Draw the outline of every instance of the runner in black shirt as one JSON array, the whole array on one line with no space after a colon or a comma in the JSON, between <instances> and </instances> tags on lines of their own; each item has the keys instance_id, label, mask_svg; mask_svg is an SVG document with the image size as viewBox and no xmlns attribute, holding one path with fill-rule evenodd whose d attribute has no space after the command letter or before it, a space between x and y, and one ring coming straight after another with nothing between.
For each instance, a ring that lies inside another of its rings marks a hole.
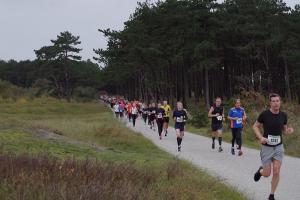
<instances>
[{"instance_id":1,"label":"runner in black shirt","mask_svg":"<svg viewBox=\"0 0 300 200\"><path fill-rule=\"evenodd\" d=\"M208 113L208 117L211 118L212 118L212 125L211 123L212 131L212 149L216 148L215 147L215 139L218 135L219 147L219 152L221 152L223 151L222 146L222 141L223 125L222 127L223 122L225 119L224 113L224 109L222 105L221 104L222 102L220 97L217 97L214 104L210 109Z\"/></svg>"},{"instance_id":2,"label":"runner in black shirt","mask_svg":"<svg viewBox=\"0 0 300 200\"><path fill-rule=\"evenodd\" d=\"M165 110L162 108L161 107L161 103L158 103L158 107L156 111L156 119L158 130L160 141L162 138L162 134L164 122L164 118L163 118L165 114Z\"/></svg>"},{"instance_id":3,"label":"runner in black shirt","mask_svg":"<svg viewBox=\"0 0 300 200\"><path fill-rule=\"evenodd\" d=\"M261 156L262 165L254 175L254 180L257 181L262 177L260 176L269 177L273 169L273 175L271 185L271 192L269 196L269 200L274 200L274 194L276 190L279 181L280 171L281 166L284 152L282 141L282 133L288 134L292 134L294 132L293 128L287 126L287 121L288 121L286 113L280 111L281 100L279 94L271 94L269 98L270 104L270 109L265 111L260 114L257 120L253 126L253 129L257 137L262 145L261 150L260 156ZM264 131L262 135L261 131L262 127Z\"/></svg>"}]
</instances>

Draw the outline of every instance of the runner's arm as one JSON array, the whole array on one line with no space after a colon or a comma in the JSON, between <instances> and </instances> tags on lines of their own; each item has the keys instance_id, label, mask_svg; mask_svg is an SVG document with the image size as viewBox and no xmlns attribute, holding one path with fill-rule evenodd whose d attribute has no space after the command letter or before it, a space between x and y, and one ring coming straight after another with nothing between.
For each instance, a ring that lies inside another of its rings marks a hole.
<instances>
[{"instance_id":1,"label":"runner's arm","mask_svg":"<svg viewBox=\"0 0 300 200\"><path fill-rule=\"evenodd\" d=\"M228 119L232 120L234 120L232 121L237 120L237 117L231 117L232 115L231 109L228 114Z\"/></svg>"},{"instance_id":2,"label":"runner's arm","mask_svg":"<svg viewBox=\"0 0 300 200\"><path fill-rule=\"evenodd\" d=\"M265 138L264 138L261 132L262 124L257 121L256 121L254 125L253 124L253 129L256 136L256 138L258 138L262 144L265 144L269 141Z\"/></svg>"},{"instance_id":3,"label":"runner's arm","mask_svg":"<svg viewBox=\"0 0 300 200\"><path fill-rule=\"evenodd\" d=\"M218 116L217 115L213 115L212 112L215 110L213 109L215 108L211 107L208 113L208 117L210 118Z\"/></svg>"}]
</instances>

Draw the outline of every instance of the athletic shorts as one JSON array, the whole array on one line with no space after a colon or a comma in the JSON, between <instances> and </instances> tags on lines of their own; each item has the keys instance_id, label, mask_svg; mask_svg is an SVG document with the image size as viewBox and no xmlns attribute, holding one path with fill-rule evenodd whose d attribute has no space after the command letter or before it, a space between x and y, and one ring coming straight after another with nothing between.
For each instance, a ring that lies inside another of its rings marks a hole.
<instances>
[{"instance_id":1,"label":"athletic shorts","mask_svg":"<svg viewBox=\"0 0 300 200\"><path fill-rule=\"evenodd\" d=\"M175 130L178 129L181 131L184 131L184 123L175 123Z\"/></svg>"},{"instance_id":2,"label":"athletic shorts","mask_svg":"<svg viewBox=\"0 0 300 200\"><path fill-rule=\"evenodd\" d=\"M262 145L260 153L262 164L263 166L267 166L271 164L273 160L277 160L281 162L282 162L284 155L284 148L282 143L281 145L275 146L274 147L270 146Z\"/></svg>"},{"instance_id":3,"label":"athletic shorts","mask_svg":"<svg viewBox=\"0 0 300 200\"><path fill-rule=\"evenodd\" d=\"M154 121L156 118L156 116L154 115L150 115L150 119L149 117L150 121Z\"/></svg>"},{"instance_id":4,"label":"athletic shorts","mask_svg":"<svg viewBox=\"0 0 300 200\"><path fill-rule=\"evenodd\" d=\"M148 116L147 114L142 114L142 117L146 119Z\"/></svg>"},{"instance_id":5,"label":"athletic shorts","mask_svg":"<svg viewBox=\"0 0 300 200\"><path fill-rule=\"evenodd\" d=\"M164 118L164 122L169 123L169 117L164 117L163 120Z\"/></svg>"},{"instance_id":6,"label":"athletic shorts","mask_svg":"<svg viewBox=\"0 0 300 200\"><path fill-rule=\"evenodd\" d=\"M212 124L211 127L213 132L220 131L224 130L223 129L223 128L222 124Z\"/></svg>"}]
</instances>

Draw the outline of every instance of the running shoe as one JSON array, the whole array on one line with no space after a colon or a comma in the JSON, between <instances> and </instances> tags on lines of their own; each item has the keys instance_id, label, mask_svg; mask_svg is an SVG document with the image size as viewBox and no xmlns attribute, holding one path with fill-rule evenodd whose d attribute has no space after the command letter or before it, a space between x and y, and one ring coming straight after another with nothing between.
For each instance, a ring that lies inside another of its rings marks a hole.
<instances>
[{"instance_id":1,"label":"running shoe","mask_svg":"<svg viewBox=\"0 0 300 200\"><path fill-rule=\"evenodd\" d=\"M262 175L261 176L260 170L264 168L260 166L256 173L254 175L254 180L255 182L259 181Z\"/></svg>"},{"instance_id":2,"label":"running shoe","mask_svg":"<svg viewBox=\"0 0 300 200\"><path fill-rule=\"evenodd\" d=\"M221 146L219 148L219 152L222 152L223 150Z\"/></svg>"},{"instance_id":3,"label":"running shoe","mask_svg":"<svg viewBox=\"0 0 300 200\"><path fill-rule=\"evenodd\" d=\"M244 153L240 150L239 149L238 156L242 156L243 154Z\"/></svg>"},{"instance_id":4,"label":"running shoe","mask_svg":"<svg viewBox=\"0 0 300 200\"><path fill-rule=\"evenodd\" d=\"M275 200L274 194L270 194L268 200Z\"/></svg>"},{"instance_id":5,"label":"running shoe","mask_svg":"<svg viewBox=\"0 0 300 200\"><path fill-rule=\"evenodd\" d=\"M235 155L235 149L233 148L231 148L231 154L234 155Z\"/></svg>"}]
</instances>

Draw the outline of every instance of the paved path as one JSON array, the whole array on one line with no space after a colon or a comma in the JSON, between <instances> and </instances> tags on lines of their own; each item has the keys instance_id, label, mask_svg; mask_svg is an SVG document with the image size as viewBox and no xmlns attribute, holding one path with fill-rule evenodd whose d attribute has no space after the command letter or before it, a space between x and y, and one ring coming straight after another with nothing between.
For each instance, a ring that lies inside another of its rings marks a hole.
<instances>
[{"instance_id":1,"label":"paved path","mask_svg":"<svg viewBox=\"0 0 300 200\"><path fill-rule=\"evenodd\" d=\"M258 169L260 162L259 151L254 149L247 148L243 148L244 155L241 157L231 155L230 152L231 145L223 142L223 147L224 151L220 153L217 152L218 147L214 150L211 149L211 139L209 138L190 133L185 133L182 145L182 152L177 152L177 146L175 132L174 128L169 128L169 135L161 140L158 139L158 133L150 129L139 118L137 121L136 127L132 127L132 123L126 125L134 130L134 131L139 132L149 139L160 148L178 157L189 161L195 165L213 175L218 177L235 188L240 192L245 194L250 200L262 200L267 199L271 185L271 177L267 178L262 177L260 181L256 183L253 179L254 172ZM281 179L276 194L275 193L276 200L300 200L300 159L287 156L285 156L283 163L281 174Z\"/></svg>"}]
</instances>

